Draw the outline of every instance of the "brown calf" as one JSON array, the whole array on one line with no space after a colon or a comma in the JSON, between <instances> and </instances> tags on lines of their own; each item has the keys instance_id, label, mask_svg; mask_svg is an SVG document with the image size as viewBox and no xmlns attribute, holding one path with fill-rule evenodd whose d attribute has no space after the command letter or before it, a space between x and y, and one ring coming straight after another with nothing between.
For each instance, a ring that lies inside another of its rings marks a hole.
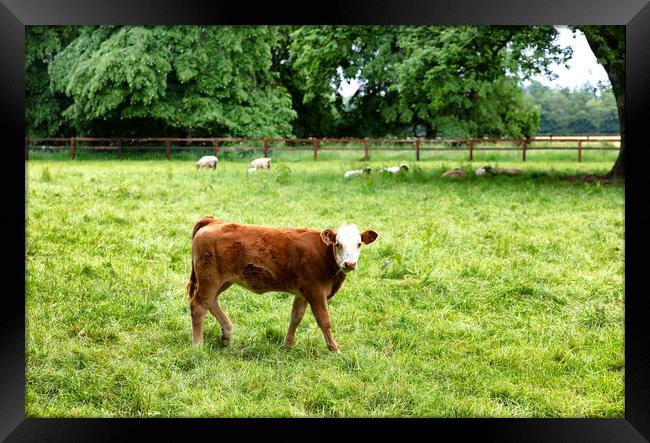
<instances>
[{"instance_id":1,"label":"brown calf","mask_svg":"<svg viewBox=\"0 0 650 443\"><path fill-rule=\"evenodd\" d=\"M370 229L360 234L356 225L342 225L339 231L283 228L228 223L215 219L211 216L205 216L194 225L192 236L192 268L188 289L193 331L193 344L201 344L205 314L209 311L221 325L223 343L228 345L232 334L232 322L218 305L218 296L234 283L256 293L279 291L291 293L294 297L289 326L285 341L287 347L292 346L297 328L309 303L317 323L323 333L329 349L338 353L339 347L332 335L330 318L328 310L328 300L334 296L344 282L347 273L356 268L362 241L366 244L372 243L379 235Z\"/></svg>"}]
</instances>

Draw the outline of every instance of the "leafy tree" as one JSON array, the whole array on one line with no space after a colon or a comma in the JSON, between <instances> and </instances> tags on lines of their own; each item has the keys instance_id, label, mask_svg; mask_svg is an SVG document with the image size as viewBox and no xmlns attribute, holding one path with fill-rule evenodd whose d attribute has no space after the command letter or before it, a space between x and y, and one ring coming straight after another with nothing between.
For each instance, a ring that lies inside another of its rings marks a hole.
<instances>
[{"instance_id":1,"label":"leafy tree","mask_svg":"<svg viewBox=\"0 0 650 443\"><path fill-rule=\"evenodd\" d=\"M62 114L81 133L158 135L162 132L181 135L286 136L291 135L291 121L296 115L291 106L291 98L271 70L273 46L278 38L277 32L273 27L193 26L101 26L83 28L74 41L54 57L49 69L53 89L71 98L72 103Z\"/></svg>"},{"instance_id":2,"label":"leafy tree","mask_svg":"<svg viewBox=\"0 0 650 443\"><path fill-rule=\"evenodd\" d=\"M292 99L292 109L296 111L298 117L293 120L293 133L297 138L312 137L327 137L335 134L338 116L332 96L319 96L306 103L304 99L305 93L303 86L304 79L300 70L295 68L290 48L291 42L291 34L299 27L293 26L279 26L278 31L278 39L273 49L273 64L272 69L278 76L278 81L286 88Z\"/></svg>"},{"instance_id":3,"label":"leafy tree","mask_svg":"<svg viewBox=\"0 0 650 443\"><path fill-rule=\"evenodd\" d=\"M539 133L546 134L568 135L585 134L617 134L619 130L618 117L614 95L609 88L601 89L599 95L597 89L586 84L581 88L573 91L566 88L559 89L547 87L534 80L525 90L527 94L540 110L540 124Z\"/></svg>"},{"instance_id":4,"label":"leafy tree","mask_svg":"<svg viewBox=\"0 0 650 443\"><path fill-rule=\"evenodd\" d=\"M305 104L317 98L332 97L343 81L358 80L362 85L348 103L343 103L339 95L334 101L340 117L339 131L355 132L359 135L399 135L416 134L423 129L428 136L529 136L535 133L539 117L536 109L520 89L516 73L521 72L525 77L540 72L548 72L547 66L553 61L565 62L570 53L551 44L557 32L553 27L487 27L465 26L439 27L413 26L349 26L319 27L303 26L292 33L291 53L294 69L301 72ZM342 75L336 70L342 67Z\"/></svg>"},{"instance_id":5,"label":"leafy tree","mask_svg":"<svg viewBox=\"0 0 650 443\"><path fill-rule=\"evenodd\" d=\"M69 101L64 95L53 93L50 88L50 81L48 73L48 66L56 54L77 36L74 28L61 26L27 26L25 30L26 34L25 45L25 67L26 133L31 136L52 136L57 135L68 130L60 112L69 105Z\"/></svg>"},{"instance_id":6,"label":"leafy tree","mask_svg":"<svg viewBox=\"0 0 650 443\"><path fill-rule=\"evenodd\" d=\"M330 135L349 136L366 136L395 134L395 128L390 126L379 114L387 109L396 99L396 94L386 91L394 72L386 72L395 65L391 62L397 27L359 26L328 26L324 27L302 26L293 30L290 37L290 62L289 67L298 82L302 106L311 109L312 121L304 121L301 115L307 133L318 133L320 122L327 122L331 131ZM343 98L337 91L344 79L358 78L364 69L365 73L359 90L349 102L344 102Z\"/></svg>"},{"instance_id":7,"label":"leafy tree","mask_svg":"<svg viewBox=\"0 0 650 443\"><path fill-rule=\"evenodd\" d=\"M518 81L514 75L518 66L513 63L512 51L522 52L525 47L519 47L519 28L463 27L429 28L409 28L400 38L400 45L405 51L404 67L400 72L400 89L403 108L407 115L413 114L422 124L429 125L434 135L453 136L532 136L537 128L539 118L537 111L521 92ZM536 72L532 65L524 70Z\"/></svg>"}]
</instances>

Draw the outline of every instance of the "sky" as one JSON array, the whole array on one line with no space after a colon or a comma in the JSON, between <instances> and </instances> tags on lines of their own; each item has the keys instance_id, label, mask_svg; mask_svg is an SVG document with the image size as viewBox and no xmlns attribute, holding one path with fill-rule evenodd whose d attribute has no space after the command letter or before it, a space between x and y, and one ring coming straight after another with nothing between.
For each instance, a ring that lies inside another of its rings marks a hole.
<instances>
[{"instance_id":1,"label":"sky","mask_svg":"<svg viewBox=\"0 0 650 443\"><path fill-rule=\"evenodd\" d=\"M597 87L599 82L609 86L610 84L608 77L604 68L598 63L589 46L586 39L582 33L577 31L574 38L572 31L565 27L558 27L559 35L556 41L563 47L573 47L573 53L571 58L568 62L569 70L562 65L553 64L551 67L552 71L560 77L554 80L549 80L544 76L537 76L532 78L549 87L557 87L575 89L581 86L585 83L589 83L592 87Z\"/></svg>"},{"instance_id":2,"label":"sky","mask_svg":"<svg viewBox=\"0 0 650 443\"><path fill-rule=\"evenodd\" d=\"M532 78L549 87L576 89L587 83L596 88L599 82L606 86L610 85L609 79L603 67L598 63L589 46L586 39L582 33L578 31L574 34L565 26L558 26L559 35L556 40L563 48L569 46L573 48L573 53L567 64L569 69L565 68L564 65L552 64L551 69L554 73L558 75L558 79L550 80L543 75L535 76ZM351 83L342 82L340 93L346 97L352 95L358 87L358 83L354 79ZM525 86L530 82L524 82Z\"/></svg>"}]
</instances>

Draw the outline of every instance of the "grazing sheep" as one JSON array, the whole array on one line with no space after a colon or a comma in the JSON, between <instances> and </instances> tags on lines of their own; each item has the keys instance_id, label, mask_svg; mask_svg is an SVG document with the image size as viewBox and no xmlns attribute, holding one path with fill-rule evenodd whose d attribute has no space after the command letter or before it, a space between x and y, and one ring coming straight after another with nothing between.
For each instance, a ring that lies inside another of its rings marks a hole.
<instances>
[{"instance_id":1,"label":"grazing sheep","mask_svg":"<svg viewBox=\"0 0 650 443\"><path fill-rule=\"evenodd\" d=\"M250 167L256 169L270 169L271 167L271 159L269 158L263 157L265 158L258 158L250 162Z\"/></svg>"},{"instance_id":2,"label":"grazing sheep","mask_svg":"<svg viewBox=\"0 0 650 443\"><path fill-rule=\"evenodd\" d=\"M477 169L476 174L478 176L482 176L486 174L494 175L501 174L512 176L517 175L522 175L524 170L517 168L504 168L494 167L487 165Z\"/></svg>"},{"instance_id":3,"label":"grazing sheep","mask_svg":"<svg viewBox=\"0 0 650 443\"><path fill-rule=\"evenodd\" d=\"M387 167L381 169L382 172L388 172L394 174L395 174L403 170L408 172L409 170L408 166L406 164L402 163L399 166Z\"/></svg>"},{"instance_id":4,"label":"grazing sheep","mask_svg":"<svg viewBox=\"0 0 650 443\"><path fill-rule=\"evenodd\" d=\"M371 169L370 167L366 167L361 170L353 170L347 171L344 175L345 178L353 177L354 176L358 176L364 173L366 174L370 174L371 173Z\"/></svg>"},{"instance_id":5,"label":"grazing sheep","mask_svg":"<svg viewBox=\"0 0 650 443\"><path fill-rule=\"evenodd\" d=\"M210 155L212 156L204 156L199 159L196 163L196 168L198 169L204 167L208 167L214 169L216 169L218 161L218 157Z\"/></svg>"},{"instance_id":6,"label":"grazing sheep","mask_svg":"<svg viewBox=\"0 0 650 443\"><path fill-rule=\"evenodd\" d=\"M442 177L449 178L461 178L466 176L464 169L460 168L456 168L442 174Z\"/></svg>"}]
</instances>

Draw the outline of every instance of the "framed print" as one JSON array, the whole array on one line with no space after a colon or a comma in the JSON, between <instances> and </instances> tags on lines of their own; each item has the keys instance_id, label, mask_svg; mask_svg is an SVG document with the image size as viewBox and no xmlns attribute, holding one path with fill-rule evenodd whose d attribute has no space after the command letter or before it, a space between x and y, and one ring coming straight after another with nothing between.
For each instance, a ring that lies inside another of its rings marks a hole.
<instances>
[{"instance_id":1,"label":"framed print","mask_svg":"<svg viewBox=\"0 0 650 443\"><path fill-rule=\"evenodd\" d=\"M480 2L335 2L304 8L273 4L254 6L232 2L0 1L2 120L8 125L4 182L5 274L11 283L0 339L2 354L0 437L9 441L112 440L156 435L168 439L225 428L237 433L360 432L372 435L404 430L506 441L647 441L650 435L649 343L642 277L648 243L645 189L645 111L649 105L650 7L644 1ZM590 56L593 76L560 88L544 84L579 55ZM585 46L572 52L556 41L563 34L571 46L578 36Z\"/></svg>"}]
</instances>

